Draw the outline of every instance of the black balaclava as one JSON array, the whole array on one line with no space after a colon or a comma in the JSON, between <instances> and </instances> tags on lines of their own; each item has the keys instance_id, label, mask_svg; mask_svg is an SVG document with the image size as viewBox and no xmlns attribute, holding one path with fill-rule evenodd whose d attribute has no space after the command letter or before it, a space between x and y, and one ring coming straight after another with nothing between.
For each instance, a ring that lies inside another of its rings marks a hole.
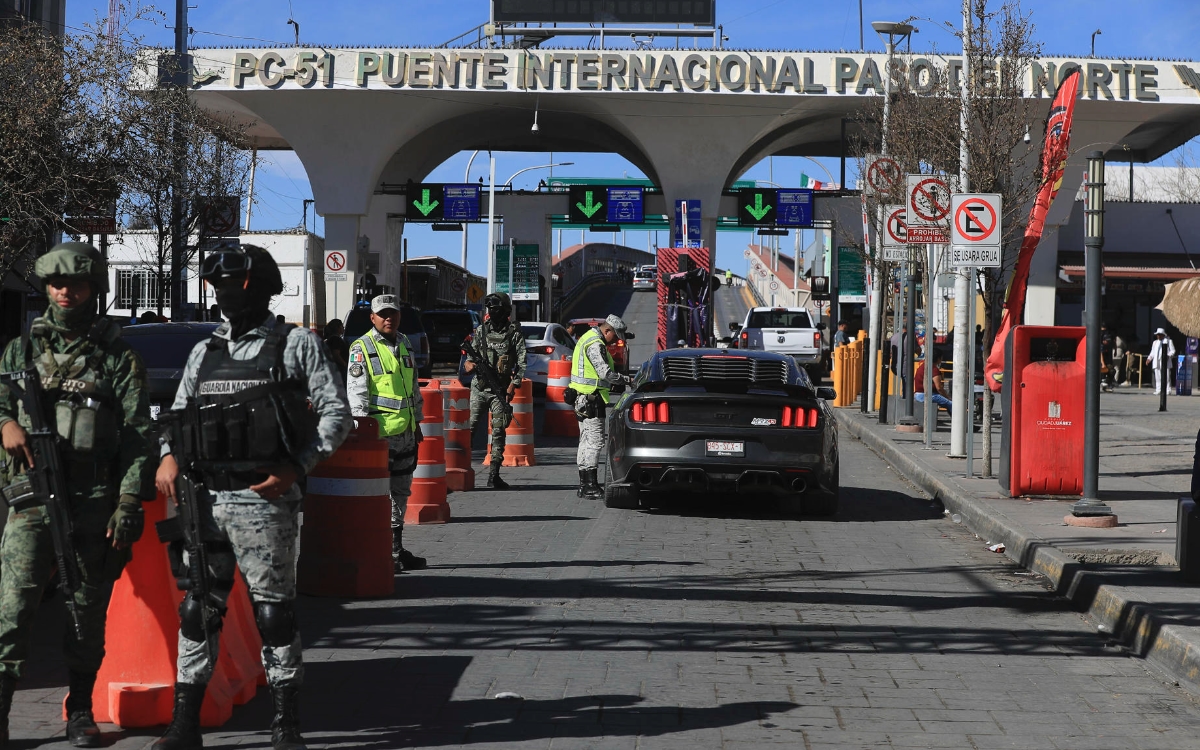
<instances>
[{"instance_id":1,"label":"black balaclava","mask_svg":"<svg viewBox=\"0 0 1200 750\"><path fill-rule=\"evenodd\" d=\"M271 296L252 275L245 286L228 283L218 285L215 291L216 302L222 313L230 321L232 337L236 339L248 331L260 326L269 314L269 304Z\"/></svg>"}]
</instances>

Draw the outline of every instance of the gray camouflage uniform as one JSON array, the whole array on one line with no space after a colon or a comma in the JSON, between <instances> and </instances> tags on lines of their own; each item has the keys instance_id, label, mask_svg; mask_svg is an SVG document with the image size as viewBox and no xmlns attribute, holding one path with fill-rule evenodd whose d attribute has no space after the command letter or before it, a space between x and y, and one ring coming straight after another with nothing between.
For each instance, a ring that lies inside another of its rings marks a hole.
<instances>
[{"instance_id":1,"label":"gray camouflage uniform","mask_svg":"<svg viewBox=\"0 0 1200 750\"><path fill-rule=\"evenodd\" d=\"M225 549L209 551L208 563L218 578L232 575L235 564L242 574L253 602L289 602L296 598L296 557L301 488L295 484L281 499L268 501L251 490L208 492L210 502L201 506L211 512L208 519L214 540L229 542ZM319 420L316 439L292 458L307 474L341 445L351 429L352 423L342 379L320 337L305 328L290 331L282 354L287 376L305 381L312 407ZM298 684L303 680L301 640L298 629L291 645L280 647L263 646L262 657L270 685L293 681ZM179 683L206 684L213 673L205 643L190 640L180 632L177 667ZM272 313L259 325L228 344L231 358L238 360L256 359L267 335L277 324ZM181 410L198 391L198 375L208 340L198 343L189 356L173 407ZM230 340L230 325L227 321L214 332L215 337ZM220 638L217 631L209 637Z\"/></svg>"},{"instance_id":2,"label":"gray camouflage uniform","mask_svg":"<svg viewBox=\"0 0 1200 750\"><path fill-rule=\"evenodd\" d=\"M390 493L392 505L392 529L402 527L417 461L417 443L415 430L387 437L390 475ZM352 416L368 417L370 375L362 362L351 361L348 366L346 392ZM398 345L402 343L410 354L413 350L412 342L402 333L397 332L397 343L391 343L373 327L370 332L378 346L386 347L393 355L398 357ZM413 410L415 423L419 424L423 418L423 399L420 388L414 382L413 395Z\"/></svg>"},{"instance_id":3,"label":"gray camouflage uniform","mask_svg":"<svg viewBox=\"0 0 1200 750\"><path fill-rule=\"evenodd\" d=\"M577 453L577 469L582 470L589 470L597 468L604 441L604 413L594 417L586 417L588 403L586 394L579 394L576 399L575 410L580 419L580 437ZM612 385L620 384L624 379L616 369L609 355L605 339L601 336L585 349L585 353L595 370L598 378Z\"/></svg>"},{"instance_id":4,"label":"gray camouflage uniform","mask_svg":"<svg viewBox=\"0 0 1200 750\"><path fill-rule=\"evenodd\" d=\"M503 384L513 383L519 388L526 370L526 356L525 341L519 326L512 322L503 331L494 331L489 320L474 331L472 341L477 349L497 372ZM491 458L496 467L502 463L506 442L506 429L511 421L502 410L505 393L494 394L486 388L481 377L477 373L471 382L470 434L474 435L476 427L485 413L490 413L491 431Z\"/></svg>"}]
</instances>

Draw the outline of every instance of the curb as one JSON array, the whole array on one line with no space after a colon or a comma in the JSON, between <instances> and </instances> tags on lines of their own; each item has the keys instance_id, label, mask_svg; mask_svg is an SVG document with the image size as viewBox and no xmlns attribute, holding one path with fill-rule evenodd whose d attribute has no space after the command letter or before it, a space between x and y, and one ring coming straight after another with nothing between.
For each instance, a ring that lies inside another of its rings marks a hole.
<instances>
[{"instance_id":1,"label":"curb","mask_svg":"<svg viewBox=\"0 0 1200 750\"><path fill-rule=\"evenodd\" d=\"M1042 575L1050 581L1056 594L1064 597L1099 625L1098 629L1123 645L1131 654L1145 659L1164 671L1193 693L1200 693L1200 640L1189 637L1188 629L1166 621L1155 613L1155 604L1139 600L1134 589L1112 583L1103 575L1089 570L1046 540L1027 531L1011 518L982 500L960 490L938 473L930 470L863 423L862 418L851 413L837 420L853 436L887 461L898 471L953 512L960 514L964 525L982 538L1006 544L1005 555L1027 569Z\"/></svg>"}]
</instances>

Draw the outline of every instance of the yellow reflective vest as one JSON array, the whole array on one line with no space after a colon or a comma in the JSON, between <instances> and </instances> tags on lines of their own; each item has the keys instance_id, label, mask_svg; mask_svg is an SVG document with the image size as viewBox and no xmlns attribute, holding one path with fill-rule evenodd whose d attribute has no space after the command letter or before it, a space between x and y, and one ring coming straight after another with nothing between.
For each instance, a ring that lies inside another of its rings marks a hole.
<instances>
[{"instance_id":1,"label":"yellow reflective vest","mask_svg":"<svg viewBox=\"0 0 1200 750\"><path fill-rule=\"evenodd\" d=\"M587 394L600 390L603 398L607 403L610 393L608 381L601 379L592 363L586 354L587 348L599 339L606 360L610 369L615 368L615 363L612 359L602 335L597 328L590 328L577 342L572 355L572 374L570 380L571 388L578 393Z\"/></svg>"},{"instance_id":2,"label":"yellow reflective vest","mask_svg":"<svg viewBox=\"0 0 1200 750\"><path fill-rule=\"evenodd\" d=\"M416 427L413 410L414 404L413 392L416 382L416 372L412 357L401 339L395 356L387 346L377 346L370 330L351 345L351 349L360 346L366 358L369 390L368 414L379 423L379 437L398 435L408 431L415 431Z\"/></svg>"}]
</instances>

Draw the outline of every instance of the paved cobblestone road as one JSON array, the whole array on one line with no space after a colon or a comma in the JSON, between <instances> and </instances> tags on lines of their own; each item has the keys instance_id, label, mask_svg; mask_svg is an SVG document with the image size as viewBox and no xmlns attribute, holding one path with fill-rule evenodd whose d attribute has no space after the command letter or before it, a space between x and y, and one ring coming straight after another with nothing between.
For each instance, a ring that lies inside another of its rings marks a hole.
<instances>
[{"instance_id":1,"label":"paved cobblestone road","mask_svg":"<svg viewBox=\"0 0 1200 750\"><path fill-rule=\"evenodd\" d=\"M792 521L738 501L649 512L614 511L574 496L573 448L539 448L540 467L506 472L516 491L452 495L453 524L407 529L406 544L431 560L431 570L399 577L395 599L349 602L301 599L308 671L303 719L312 747L361 748L429 747L594 749L816 748L1196 748L1199 704L1137 659L1127 658L1059 600L921 498L861 444L843 436L843 513L834 519ZM33 748L63 730L56 716L65 681L51 680L38 690L31 679L18 694L14 747ZM270 696L263 690L224 727L206 735L208 747L269 747ZM112 736L118 748L145 748L155 733L141 731ZM522 699L495 698L512 691Z\"/></svg>"}]
</instances>

